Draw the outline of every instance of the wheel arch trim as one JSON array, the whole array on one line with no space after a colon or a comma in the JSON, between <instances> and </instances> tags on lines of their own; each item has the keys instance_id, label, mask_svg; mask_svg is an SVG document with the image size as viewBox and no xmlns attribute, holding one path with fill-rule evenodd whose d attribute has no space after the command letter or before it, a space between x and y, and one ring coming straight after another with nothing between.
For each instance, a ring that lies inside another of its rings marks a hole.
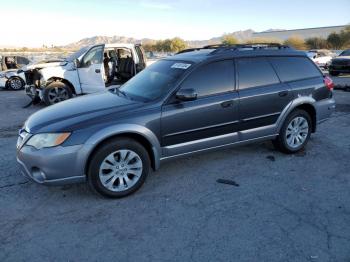
<instances>
[{"instance_id":1,"label":"wheel arch trim","mask_svg":"<svg viewBox=\"0 0 350 262\"><path fill-rule=\"evenodd\" d=\"M276 123L276 128L277 128L276 132L279 133L285 120L290 113L295 109L300 106L305 105L312 106L316 113L317 115L317 111L315 107L316 100L312 97L308 96L299 96L299 97L290 102L283 110L278 119ZM316 126L316 123L313 124Z\"/></svg>"},{"instance_id":2,"label":"wheel arch trim","mask_svg":"<svg viewBox=\"0 0 350 262\"><path fill-rule=\"evenodd\" d=\"M75 93L76 95L76 91L74 86L69 80L59 77L51 76L53 77L50 77L47 81L47 85L48 85L53 82L58 81L62 82L63 83L68 85L74 95Z\"/></svg>"},{"instance_id":3,"label":"wheel arch trim","mask_svg":"<svg viewBox=\"0 0 350 262\"><path fill-rule=\"evenodd\" d=\"M105 141L113 137L125 135L125 136L136 135L143 137L144 139L148 141L152 151L151 160L154 161L153 165L155 170L159 169L160 164L161 152L161 148L157 137L152 131L145 127L140 125L134 124L119 124L104 128L99 131L91 136L85 143L83 148L82 148L79 161L83 164L84 172L86 176L86 168L91 155L98 146Z\"/></svg>"}]
</instances>

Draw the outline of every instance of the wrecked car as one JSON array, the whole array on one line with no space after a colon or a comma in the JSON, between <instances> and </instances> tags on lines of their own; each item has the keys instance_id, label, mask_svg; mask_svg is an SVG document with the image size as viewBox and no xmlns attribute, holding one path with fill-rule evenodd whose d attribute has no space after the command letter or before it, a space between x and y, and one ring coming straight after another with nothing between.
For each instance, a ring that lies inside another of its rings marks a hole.
<instances>
[{"instance_id":1,"label":"wrecked car","mask_svg":"<svg viewBox=\"0 0 350 262\"><path fill-rule=\"evenodd\" d=\"M143 49L140 44L123 44L118 43L114 44L101 44L84 47L64 59L45 61L34 64L24 69L26 85L26 93L35 101L42 101L47 105L51 105L68 99L76 95L88 94L102 91L107 87L124 83L146 67L146 57Z\"/></svg>"},{"instance_id":2,"label":"wrecked car","mask_svg":"<svg viewBox=\"0 0 350 262\"><path fill-rule=\"evenodd\" d=\"M0 87L13 90L20 90L24 88L25 84L25 78L23 72L19 71L20 68L29 64L30 60L25 57L19 56L5 56L1 57L0 55Z\"/></svg>"}]
</instances>

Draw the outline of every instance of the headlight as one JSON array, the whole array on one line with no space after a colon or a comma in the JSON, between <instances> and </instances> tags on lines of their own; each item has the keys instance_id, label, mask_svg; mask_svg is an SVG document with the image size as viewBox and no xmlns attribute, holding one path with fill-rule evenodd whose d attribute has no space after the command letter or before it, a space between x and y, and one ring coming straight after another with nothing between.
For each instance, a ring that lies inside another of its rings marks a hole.
<instances>
[{"instance_id":1,"label":"headlight","mask_svg":"<svg viewBox=\"0 0 350 262\"><path fill-rule=\"evenodd\" d=\"M0 78L3 78L7 75L5 73L0 73Z\"/></svg>"},{"instance_id":2,"label":"headlight","mask_svg":"<svg viewBox=\"0 0 350 262\"><path fill-rule=\"evenodd\" d=\"M40 149L45 148L57 146L61 144L65 141L67 140L71 133L44 133L40 134L37 134L31 137L26 144L27 145L35 147L36 149Z\"/></svg>"}]
</instances>

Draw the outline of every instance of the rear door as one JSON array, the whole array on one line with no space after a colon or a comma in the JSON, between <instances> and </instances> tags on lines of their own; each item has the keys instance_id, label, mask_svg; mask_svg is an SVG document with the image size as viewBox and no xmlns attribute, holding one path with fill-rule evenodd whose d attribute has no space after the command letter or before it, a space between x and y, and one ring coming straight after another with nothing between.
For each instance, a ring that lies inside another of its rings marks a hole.
<instances>
[{"instance_id":1,"label":"rear door","mask_svg":"<svg viewBox=\"0 0 350 262\"><path fill-rule=\"evenodd\" d=\"M234 88L234 64L233 60L227 60L209 63L198 68L187 77L181 85L180 89L194 89L199 97L193 101L173 101L163 106L162 111L161 129L162 135L162 146L165 147L165 155L172 155L181 154L185 152L198 150L236 141L231 136L238 122L238 95Z\"/></svg>"},{"instance_id":2,"label":"rear door","mask_svg":"<svg viewBox=\"0 0 350 262\"><path fill-rule=\"evenodd\" d=\"M291 90L295 97L300 96L309 96L311 93L316 100L329 97L329 90L326 88L324 88L323 75L319 68L307 57L270 57L269 60L275 69L281 81L289 85Z\"/></svg>"},{"instance_id":3,"label":"rear door","mask_svg":"<svg viewBox=\"0 0 350 262\"><path fill-rule=\"evenodd\" d=\"M104 45L100 45L91 48L83 57L81 61L78 69L78 73L81 86L83 93L92 93L96 92L101 91L105 88L104 73L103 58L104 49Z\"/></svg>"},{"instance_id":4,"label":"rear door","mask_svg":"<svg viewBox=\"0 0 350 262\"><path fill-rule=\"evenodd\" d=\"M254 57L252 58L241 58L236 60L236 64L238 75L239 103L240 127L241 131L253 130L257 128L273 125L277 120L283 110L293 98L293 95L288 85L284 83L281 83L276 73L268 59L263 57ZM242 138L243 140L252 138L244 132L242 132ZM263 132L261 132L262 135L269 135Z\"/></svg>"}]
</instances>

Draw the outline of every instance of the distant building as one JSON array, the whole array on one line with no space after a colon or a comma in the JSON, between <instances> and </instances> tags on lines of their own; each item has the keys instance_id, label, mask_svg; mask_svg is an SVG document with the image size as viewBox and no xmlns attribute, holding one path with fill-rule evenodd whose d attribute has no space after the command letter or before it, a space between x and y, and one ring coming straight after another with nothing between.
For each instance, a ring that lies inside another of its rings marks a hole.
<instances>
[{"instance_id":1,"label":"distant building","mask_svg":"<svg viewBox=\"0 0 350 262\"><path fill-rule=\"evenodd\" d=\"M306 39L312 37L318 37L327 38L330 34L334 32L338 33L342 30L345 29L346 25L341 25L343 26L331 26L327 27L309 28L304 29L284 30L273 31L263 32L257 32L252 34L252 37L255 38L259 37L260 38L272 38L284 40L292 36L298 36L304 39Z\"/></svg>"}]
</instances>

